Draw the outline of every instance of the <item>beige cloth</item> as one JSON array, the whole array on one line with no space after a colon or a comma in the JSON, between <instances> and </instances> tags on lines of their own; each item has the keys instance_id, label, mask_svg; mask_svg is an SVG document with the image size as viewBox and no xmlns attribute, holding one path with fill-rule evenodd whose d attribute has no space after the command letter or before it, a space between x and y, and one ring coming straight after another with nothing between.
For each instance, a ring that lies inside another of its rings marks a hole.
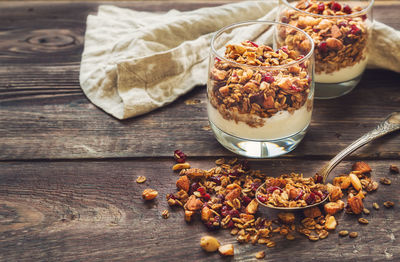
<instances>
[{"instance_id":1,"label":"beige cloth","mask_svg":"<svg viewBox=\"0 0 400 262\"><path fill-rule=\"evenodd\" d=\"M274 20L276 13L276 3L272 1L247 1L209 8L204 8L187 12L181 12L174 10L161 14L142 12L110 6L100 6L97 15L89 15L87 19L87 27L85 37L84 51L82 57L80 73L80 83L83 90L90 101L118 119L124 119L146 113L173 101L190 90L197 85L206 84L210 40L214 32L227 25L237 22L249 20ZM374 29L374 39L368 65L392 70L400 72L400 32L376 21Z\"/></svg>"}]
</instances>

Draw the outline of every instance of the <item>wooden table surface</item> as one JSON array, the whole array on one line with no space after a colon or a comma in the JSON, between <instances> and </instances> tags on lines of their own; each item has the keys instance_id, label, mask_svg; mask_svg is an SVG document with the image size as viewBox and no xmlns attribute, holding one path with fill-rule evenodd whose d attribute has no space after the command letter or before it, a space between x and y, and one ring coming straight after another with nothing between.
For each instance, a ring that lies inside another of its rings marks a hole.
<instances>
[{"instance_id":1,"label":"wooden table surface","mask_svg":"<svg viewBox=\"0 0 400 262\"><path fill-rule=\"evenodd\" d=\"M167 206L164 195L174 191L177 174L171 171L173 150L180 149L188 155L192 166L206 169L214 166L214 161L221 156L230 158L235 156L220 146L207 126L205 86L200 86L171 104L146 115L122 121L116 120L89 102L79 87L79 70L87 14L96 12L99 2L56 3L52 2L0 2L0 257L1 261L208 261L221 259L217 253L207 254L199 247L200 237L206 234L215 235L222 243L234 243L236 255L231 260L246 261L255 260L254 253L265 249L267 261L367 261L400 260L400 195L400 176L389 173L389 164L400 165L400 132L394 133L378 140L357 151L332 172L336 174L348 172L355 160L364 160L372 166L374 178L389 177L393 185L380 187L378 192L367 196L365 204L372 211L367 226L358 225L355 217L344 214L338 215L339 225L337 230L346 229L360 232L357 239L339 238L337 232L322 241L312 242L300 235L295 242L277 238L277 248L268 248L262 245L240 244L225 230L209 233L199 220L189 224L184 223L182 210L171 210L171 217L165 221L160 214ZM373 127L389 113L400 109L400 75L389 71L379 70L367 70L359 86L351 93L339 99L316 101L311 125L306 137L295 151L280 158L250 161L253 167L271 175L294 171L310 175L345 146ZM200 1L182 2L166 1L114 2L118 6L148 11L191 10L199 7L220 5L225 2ZM400 3L376 2L374 13L376 19L400 29ZM140 193L147 187L154 187L161 193L156 201L144 204ZM395 201L395 208L373 211L371 206L374 201L381 204L387 200ZM148 179L146 183L140 185L135 182L137 175L145 175ZM197 99L199 103L193 105L184 102L190 99Z\"/></svg>"}]
</instances>

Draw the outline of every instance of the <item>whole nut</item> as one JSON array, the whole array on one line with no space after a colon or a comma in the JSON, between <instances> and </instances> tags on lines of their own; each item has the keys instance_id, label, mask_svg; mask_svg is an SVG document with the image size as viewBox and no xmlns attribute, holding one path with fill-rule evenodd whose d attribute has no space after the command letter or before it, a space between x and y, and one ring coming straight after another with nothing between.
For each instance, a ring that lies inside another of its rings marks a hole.
<instances>
[{"instance_id":1,"label":"whole nut","mask_svg":"<svg viewBox=\"0 0 400 262\"><path fill-rule=\"evenodd\" d=\"M220 246L218 249L219 253L225 256L233 256L234 254L234 246L231 244L225 244L227 245Z\"/></svg>"},{"instance_id":2,"label":"whole nut","mask_svg":"<svg viewBox=\"0 0 400 262\"><path fill-rule=\"evenodd\" d=\"M327 215L325 225L325 229L330 230L334 230L336 228L337 224L336 220L334 216Z\"/></svg>"},{"instance_id":3,"label":"whole nut","mask_svg":"<svg viewBox=\"0 0 400 262\"><path fill-rule=\"evenodd\" d=\"M342 189L346 189L351 185L351 181L349 177L347 176L338 176L340 177L335 177L333 181L333 183L335 186L339 186Z\"/></svg>"},{"instance_id":4,"label":"whole nut","mask_svg":"<svg viewBox=\"0 0 400 262\"><path fill-rule=\"evenodd\" d=\"M341 210L341 208L339 204L335 202L329 202L324 205L324 209L327 214L333 215L337 213L337 212Z\"/></svg>"},{"instance_id":5,"label":"whole nut","mask_svg":"<svg viewBox=\"0 0 400 262\"><path fill-rule=\"evenodd\" d=\"M341 41L335 38L328 38L326 41L328 48L332 49L333 50L338 51L342 49L343 47L343 45Z\"/></svg>"},{"instance_id":6,"label":"whole nut","mask_svg":"<svg viewBox=\"0 0 400 262\"><path fill-rule=\"evenodd\" d=\"M357 196L353 196L348 198L348 202L347 202L351 210L354 214L360 214L363 210L364 208L362 200L358 197Z\"/></svg>"},{"instance_id":7,"label":"whole nut","mask_svg":"<svg viewBox=\"0 0 400 262\"><path fill-rule=\"evenodd\" d=\"M181 189L187 192L189 191L190 183L190 182L187 176L185 175L183 176L181 176L176 182L176 184L177 188Z\"/></svg>"},{"instance_id":8,"label":"whole nut","mask_svg":"<svg viewBox=\"0 0 400 262\"><path fill-rule=\"evenodd\" d=\"M281 221L286 224L290 224L294 222L295 218L295 215L293 213L289 213L287 212L285 213L279 213L278 216Z\"/></svg>"},{"instance_id":9,"label":"whole nut","mask_svg":"<svg viewBox=\"0 0 400 262\"><path fill-rule=\"evenodd\" d=\"M217 251L220 246L220 244L216 238L209 236L205 236L201 238L200 243L201 247L206 251L209 252L213 252Z\"/></svg>"},{"instance_id":10,"label":"whole nut","mask_svg":"<svg viewBox=\"0 0 400 262\"><path fill-rule=\"evenodd\" d=\"M320 209L317 207L312 207L310 208L304 209L303 214L304 212L305 217L311 218L315 218L320 216L322 215Z\"/></svg>"},{"instance_id":11,"label":"whole nut","mask_svg":"<svg viewBox=\"0 0 400 262\"><path fill-rule=\"evenodd\" d=\"M158 193L156 190L152 189L145 189L142 193L142 198L145 200L152 200L157 197Z\"/></svg>"},{"instance_id":12,"label":"whole nut","mask_svg":"<svg viewBox=\"0 0 400 262\"><path fill-rule=\"evenodd\" d=\"M352 173L349 174L349 175L351 183L356 190L359 191L362 189L362 186L360 181L356 174Z\"/></svg>"},{"instance_id":13,"label":"whole nut","mask_svg":"<svg viewBox=\"0 0 400 262\"><path fill-rule=\"evenodd\" d=\"M362 174L364 173L368 173L372 171L371 167L366 163L361 161L362 162L357 162L353 164L352 169L354 171L358 171Z\"/></svg>"},{"instance_id":14,"label":"whole nut","mask_svg":"<svg viewBox=\"0 0 400 262\"><path fill-rule=\"evenodd\" d=\"M247 214L254 214L256 213L258 209L258 205L259 205L256 199L253 199L247 206L245 210Z\"/></svg>"}]
</instances>

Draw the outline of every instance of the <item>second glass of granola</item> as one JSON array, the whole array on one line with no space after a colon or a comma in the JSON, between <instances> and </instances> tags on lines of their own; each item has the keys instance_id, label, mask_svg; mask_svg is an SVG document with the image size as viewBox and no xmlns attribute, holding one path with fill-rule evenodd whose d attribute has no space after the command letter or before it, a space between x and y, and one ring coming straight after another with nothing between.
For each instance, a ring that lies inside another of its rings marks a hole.
<instances>
[{"instance_id":1,"label":"second glass of granola","mask_svg":"<svg viewBox=\"0 0 400 262\"><path fill-rule=\"evenodd\" d=\"M238 154L249 157L262 158L272 157L284 154L294 149L303 138L311 120L314 94L313 77L313 68L314 64L313 51L314 46L311 38L303 31L295 27L282 23L262 21L252 21L235 24L222 29L212 38L209 68L209 75L207 87L208 105L208 115L211 127L218 141L228 149Z\"/></svg>"},{"instance_id":2,"label":"second glass of granola","mask_svg":"<svg viewBox=\"0 0 400 262\"><path fill-rule=\"evenodd\" d=\"M358 84L367 65L368 57L368 46L373 21L372 14L372 10L373 0L340 1L310 0L280 0L280 7L278 21L290 24L303 30L311 36L315 44L315 78L316 86L315 97L328 99L338 97L348 93Z\"/></svg>"}]
</instances>

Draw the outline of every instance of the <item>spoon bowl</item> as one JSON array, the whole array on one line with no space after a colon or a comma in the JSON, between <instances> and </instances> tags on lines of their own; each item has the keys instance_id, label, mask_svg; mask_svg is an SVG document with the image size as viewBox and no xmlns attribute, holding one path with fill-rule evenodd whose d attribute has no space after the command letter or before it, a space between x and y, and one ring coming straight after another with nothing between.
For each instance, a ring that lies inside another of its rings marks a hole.
<instances>
[{"instance_id":1,"label":"spoon bowl","mask_svg":"<svg viewBox=\"0 0 400 262\"><path fill-rule=\"evenodd\" d=\"M400 112L393 112L386 117L384 121L379 124L372 130L362 136L340 152L334 157L317 172L318 175L322 176L322 183L325 184L328 176L333 169L335 167L347 156L352 153L359 148L372 141L387 134L395 131L400 129ZM281 210L290 211L295 210L299 210L319 205L325 202L329 198L329 194L323 199L320 202L309 205L298 207L279 207L265 204L257 198L261 189L267 185L265 181L256 191L256 198L259 204L265 207Z\"/></svg>"}]
</instances>

